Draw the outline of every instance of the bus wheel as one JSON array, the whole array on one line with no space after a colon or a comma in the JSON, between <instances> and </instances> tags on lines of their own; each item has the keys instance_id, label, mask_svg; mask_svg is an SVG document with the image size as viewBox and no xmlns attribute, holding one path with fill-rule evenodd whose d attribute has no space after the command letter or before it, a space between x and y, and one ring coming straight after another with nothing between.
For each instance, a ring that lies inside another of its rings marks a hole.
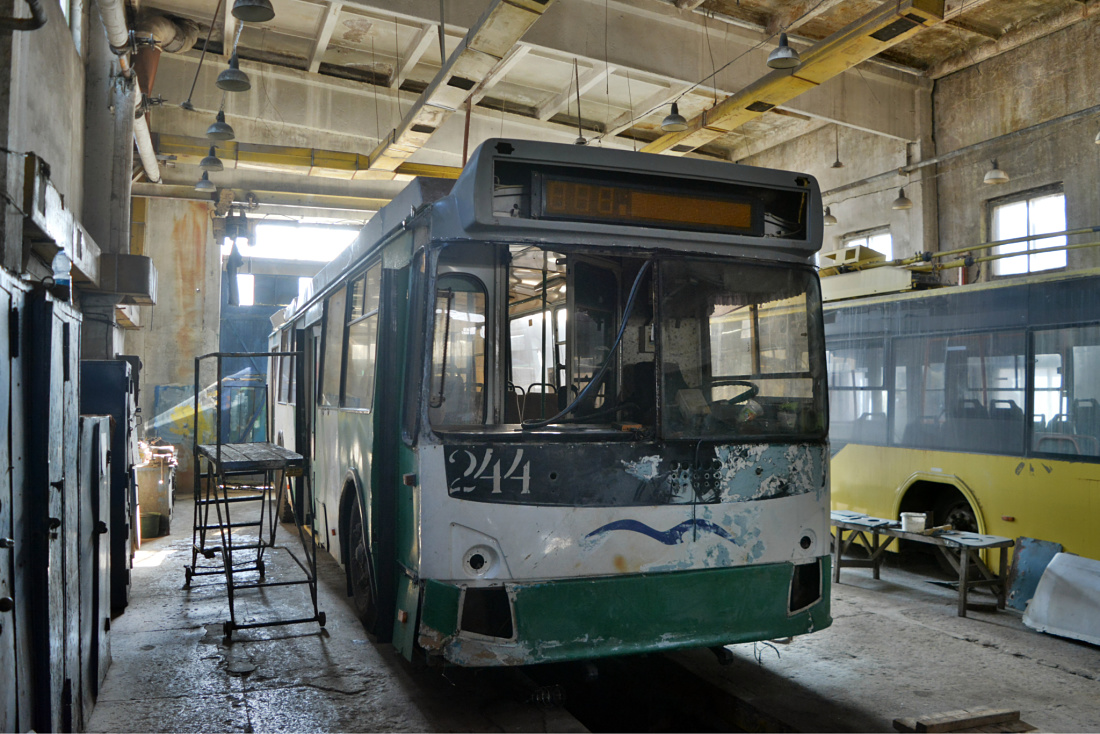
<instances>
[{"instance_id":1,"label":"bus wheel","mask_svg":"<svg viewBox=\"0 0 1100 734\"><path fill-rule=\"evenodd\" d=\"M356 614L369 634L377 634L378 613L371 587L371 571L359 505L357 499L352 505L349 526L348 546L349 550L348 569L353 602Z\"/></svg>"},{"instance_id":2,"label":"bus wheel","mask_svg":"<svg viewBox=\"0 0 1100 734\"><path fill-rule=\"evenodd\" d=\"M977 519L973 510L965 499L958 499L942 504L935 514L937 525L951 525L955 530L975 533L979 532Z\"/></svg>"},{"instance_id":3,"label":"bus wheel","mask_svg":"<svg viewBox=\"0 0 1100 734\"><path fill-rule=\"evenodd\" d=\"M965 499L953 498L941 504L934 513L935 525L951 525L956 531L979 533L976 515L970 505ZM958 569L948 562L941 551L934 555L942 571L952 576L957 575Z\"/></svg>"}]
</instances>

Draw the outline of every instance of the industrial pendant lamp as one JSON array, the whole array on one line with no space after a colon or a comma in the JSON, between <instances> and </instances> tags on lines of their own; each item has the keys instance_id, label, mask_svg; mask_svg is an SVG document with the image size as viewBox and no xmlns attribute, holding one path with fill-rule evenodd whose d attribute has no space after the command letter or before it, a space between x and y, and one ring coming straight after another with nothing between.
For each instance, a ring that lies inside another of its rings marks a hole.
<instances>
[{"instance_id":1,"label":"industrial pendant lamp","mask_svg":"<svg viewBox=\"0 0 1100 734\"><path fill-rule=\"evenodd\" d=\"M984 175L984 183L992 185L1006 183L1010 181L1010 178L1005 171L999 169L998 163L996 159L992 159L992 168Z\"/></svg>"},{"instance_id":2,"label":"industrial pendant lamp","mask_svg":"<svg viewBox=\"0 0 1100 734\"><path fill-rule=\"evenodd\" d=\"M199 164L200 169L210 172L219 172L224 170L223 162L218 158L216 156L215 146L210 146L208 155L202 159Z\"/></svg>"},{"instance_id":3,"label":"industrial pendant lamp","mask_svg":"<svg viewBox=\"0 0 1100 734\"><path fill-rule=\"evenodd\" d=\"M892 202L891 208L895 210L908 210L913 208L913 202L905 194L903 188L900 188L898 197Z\"/></svg>"},{"instance_id":4,"label":"industrial pendant lamp","mask_svg":"<svg viewBox=\"0 0 1100 734\"><path fill-rule=\"evenodd\" d=\"M257 23L269 21L274 17L275 13L270 0L235 0L234 4L231 11L232 15L243 22L252 22Z\"/></svg>"},{"instance_id":5,"label":"industrial pendant lamp","mask_svg":"<svg viewBox=\"0 0 1100 734\"><path fill-rule=\"evenodd\" d=\"M209 180L209 172L204 172L201 179L195 185L195 190L201 192L211 192L216 190L215 184Z\"/></svg>"},{"instance_id":6,"label":"industrial pendant lamp","mask_svg":"<svg viewBox=\"0 0 1100 734\"><path fill-rule=\"evenodd\" d=\"M231 126L225 122L225 118L224 111L219 111L217 115L216 120L207 130L206 135L208 139L217 140L231 140L235 137L234 132Z\"/></svg>"},{"instance_id":7,"label":"industrial pendant lamp","mask_svg":"<svg viewBox=\"0 0 1100 734\"><path fill-rule=\"evenodd\" d=\"M834 163L831 166L831 168L836 169L844 168L844 164L839 160L839 126L835 126L834 129L835 135L836 155Z\"/></svg>"},{"instance_id":8,"label":"industrial pendant lamp","mask_svg":"<svg viewBox=\"0 0 1100 734\"><path fill-rule=\"evenodd\" d=\"M824 211L823 222L824 226L829 226L836 225L838 222L837 218L831 214L830 207L827 206Z\"/></svg>"},{"instance_id":9,"label":"industrial pendant lamp","mask_svg":"<svg viewBox=\"0 0 1100 734\"><path fill-rule=\"evenodd\" d=\"M574 142L574 144L580 146L587 145L587 139L582 136L578 136Z\"/></svg>"},{"instance_id":10,"label":"industrial pendant lamp","mask_svg":"<svg viewBox=\"0 0 1100 734\"><path fill-rule=\"evenodd\" d=\"M250 80L246 73L242 72L239 68L239 59L235 52L229 60L229 67L221 72L217 78L216 82L216 86L221 89L230 92L241 92L249 90L251 86Z\"/></svg>"},{"instance_id":11,"label":"industrial pendant lamp","mask_svg":"<svg viewBox=\"0 0 1100 734\"><path fill-rule=\"evenodd\" d=\"M800 57L797 51L789 46L787 35L785 32L780 34L779 44L769 55L767 62L767 66L773 69L791 69L800 65L801 61Z\"/></svg>"},{"instance_id":12,"label":"industrial pendant lamp","mask_svg":"<svg viewBox=\"0 0 1100 734\"><path fill-rule=\"evenodd\" d=\"M673 101L671 109L671 113L664 118L661 124L662 131L667 132L680 132L688 129L688 121L679 113L678 104Z\"/></svg>"}]
</instances>

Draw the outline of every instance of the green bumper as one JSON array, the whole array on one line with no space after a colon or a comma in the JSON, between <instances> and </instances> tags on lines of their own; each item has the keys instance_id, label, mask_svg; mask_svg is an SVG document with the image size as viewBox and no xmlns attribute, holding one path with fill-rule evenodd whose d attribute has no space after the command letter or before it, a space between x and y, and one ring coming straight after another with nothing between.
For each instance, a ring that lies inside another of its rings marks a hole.
<instances>
[{"instance_id":1,"label":"green bumper","mask_svg":"<svg viewBox=\"0 0 1100 734\"><path fill-rule=\"evenodd\" d=\"M678 648L715 646L793 636L824 629L830 625L830 557L820 558L821 598L804 609L790 614L788 604L794 566L786 563L765 565L506 585L516 632L511 640L459 631L458 620L462 596L460 587L431 580L424 584L418 642L429 654L441 655L449 662L465 666L519 665L651 652Z\"/></svg>"}]
</instances>

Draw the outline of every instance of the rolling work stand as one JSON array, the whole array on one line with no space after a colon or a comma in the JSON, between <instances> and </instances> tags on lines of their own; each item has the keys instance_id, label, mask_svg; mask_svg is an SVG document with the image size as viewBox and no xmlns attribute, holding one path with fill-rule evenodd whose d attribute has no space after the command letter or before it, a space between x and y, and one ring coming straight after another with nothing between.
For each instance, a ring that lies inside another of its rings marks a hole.
<instances>
[{"instance_id":1,"label":"rolling work stand","mask_svg":"<svg viewBox=\"0 0 1100 734\"><path fill-rule=\"evenodd\" d=\"M222 625L227 643L235 630L317 622L323 628L326 614L318 609L316 573L317 543L313 533L304 532L298 512L293 515L301 546L302 559L288 546L275 544L281 508L291 476L309 480L305 457L265 440L270 434L266 383L256 375L223 377L223 360L294 356L301 364L301 352L231 353L206 354L195 359L194 444L194 516L191 566L185 566L185 588L190 588L193 577L224 575L231 617ZM301 585L308 586L314 616L249 622L237 622L236 595L240 590ZM207 434L213 434L213 443L202 443L200 376L204 360L216 361L216 378L213 390L213 405L207 407ZM304 574L304 578L268 581L265 562L268 549L285 551ZM216 563L201 564L200 559Z\"/></svg>"}]
</instances>

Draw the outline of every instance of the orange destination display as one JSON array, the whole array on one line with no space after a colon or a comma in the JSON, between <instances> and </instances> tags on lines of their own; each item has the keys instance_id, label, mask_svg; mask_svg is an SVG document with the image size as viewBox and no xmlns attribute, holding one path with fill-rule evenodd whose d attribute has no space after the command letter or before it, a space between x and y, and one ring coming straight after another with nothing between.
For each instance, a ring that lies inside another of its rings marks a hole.
<instances>
[{"instance_id":1,"label":"orange destination display","mask_svg":"<svg viewBox=\"0 0 1100 734\"><path fill-rule=\"evenodd\" d=\"M750 234L754 233L755 215L753 202L743 199L714 198L678 194L617 185L588 183L558 179L546 178L543 182L543 216L548 218L636 224L674 225L679 228L703 229L708 231Z\"/></svg>"}]
</instances>

